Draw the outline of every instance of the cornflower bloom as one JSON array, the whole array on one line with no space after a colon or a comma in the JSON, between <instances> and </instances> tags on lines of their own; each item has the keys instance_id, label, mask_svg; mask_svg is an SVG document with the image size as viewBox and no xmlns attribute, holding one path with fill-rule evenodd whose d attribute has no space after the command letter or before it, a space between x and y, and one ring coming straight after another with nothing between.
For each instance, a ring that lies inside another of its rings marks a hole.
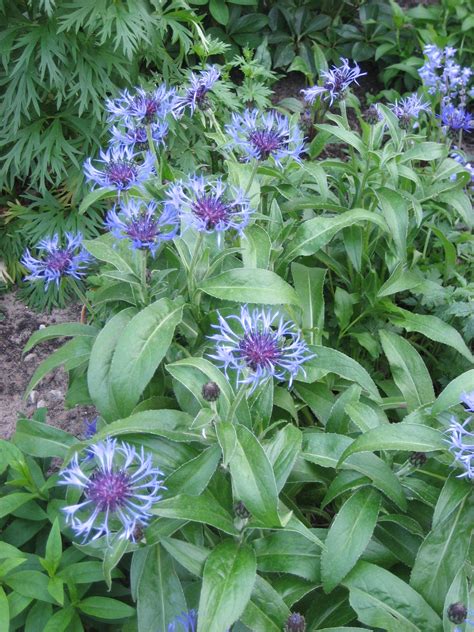
<instances>
[{"instance_id":1,"label":"cornflower bloom","mask_svg":"<svg viewBox=\"0 0 474 632\"><path fill-rule=\"evenodd\" d=\"M456 107L451 104L442 104L441 109L441 114L439 117L443 126L453 131L458 131L462 130L466 132L471 132L474 128L474 117L462 107Z\"/></svg>"},{"instance_id":2,"label":"cornflower bloom","mask_svg":"<svg viewBox=\"0 0 474 632\"><path fill-rule=\"evenodd\" d=\"M248 162L253 159L261 161L272 158L278 166L282 167L282 160L286 158L292 158L298 161L303 150L303 135L298 125L279 113L272 111L263 113L255 109L246 111L242 114L233 113L231 122L225 126L226 132L232 139L228 146L242 154L243 160Z\"/></svg>"},{"instance_id":3,"label":"cornflower bloom","mask_svg":"<svg viewBox=\"0 0 474 632\"><path fill-rule=\"evenodd\" d=\"M468 610L465 604L461 602L456 602L449 605L446 613L449 621L455 624L461 624L466 623L470 625L470 626L474 625L474 621L467 619L468 614L472 616L473 612ZM453 632L461 632L461 627L456 626L453 630Z\"/></svg>"},{"instance_id":4,"label":"cornflower bloom","mask_svg":"<svg viewBox=\"0 0 474 632\"><path fill-rule=\"evenodd\" d=\"M128 126L136 126L141 127L145 125L156 124L163 120L172 109L175 97L175 90L163 84L151 91L147 91L141 88L136 88L134 95L127 90L122 91L117 99L106 99L106 108L109 113L109 120L118 120Z\"/></svg>"},{"instance_id":5,"label":"cornflower bloom","mask_svg":"<svg viewBox=\"0 0 474 632\"><path fill-rule=\"evenodd\" d=\"M249 312L247 306L242 306L240 316L232 315L226 319L218 312L219 325L212 325L219 332L209 337L216 342L215 354L209 356L218 361L227 376L229 369L237 372L237 383L250 385L250 393L261 383L274 377L279 381L288 380L290 386L300 370L305 375L303 364L315 356L309 353L309 348L292 322L286 321L276 313L259 309ZM229 321L237 321L237 331L230 327Z\"/></svg>"},{"instance_id":6,"label":"cornflower bloom","mask_svg":"<svg viewBox=\"0 0 474 632\"><path fill-rule=\"evenodd\" d=\"M90 439L95 435L97 431L97 428L98 416L90 421L87 419L84 420L84 424L85 428L84 432L84 436L86 439Z\"/></svg>"},{"instance_id":7,"label":"cornflower bloom","mask_svg":"<svg viewBox=\"0 0 474 632\"><path fill-rule=\"evenodd\" d=\"M465 392L461 394L460 399L466 411L474 413L474 390L468 393Z\"/></svg>"},{"instance_id":8,"label":"cornflower bloom","mask_svg":"<svg viewBox=\"0 0 474 632\"><path fill-rule=\"evenodd\" d=\"M287 620L284 628L285 632L306 632L306 625L305 618L298 613L291 613Z\"/></svg>"},{"instance_id":9,"label":"cornflower bloom","mask_svg":"<svg viewBox=\"0 0 474 632\"><path fill-rule=\"evenodd\" d=\"M407 128L409 126L412 119L417 119L422 112L430 112L431 110L430 105L415 93L407 97L396 100L394 104L390 104L389 107L400 121L401 126Z\"/></svg>"},{"instance_id":10,"label":"cornflower bloom","mask_svg":"<svg viewBox=\"0 0 474 632\"><path fill-rule=\"evenodd\" d=\"M193 609L183 613L175 618L173 622L168 625L168 632L197 632L197 612Z\"/></svg>"},{"instance_id":11,"label":"cornflower bloom","mask_svg":"<svg viewBox=\"0 0 474 632\"><path fill-rule=\"evenodd\" d=\"M253 211L250 206L250 202L240 189L223 182L219 179L212 181L205 180L202 176L195 176L184 182L178 182L171 186L168 192L168 200L166 207L173 210L183 221L184 225L208 234L216 232L220 240L223 232L232 229L240 234L248 224L250 216Z\"/></svg>"},{"instance_id":12,"label":"cornflower bloom","mask_svg":"<svg viewBox=\"0 0 474 632\"><path fill-rule=\"evenodd\" d=\"M173 112L176 118L180 118L184 113L188 106L192 116L197 108L204 109L207 105L207 94L218 80L220 77L220 70L215 66L211 66L199 73L191 73L189 80L190 84L187 88L184 95L176 97L173 107Z\"/></svg>"},{"instance_id":13,"label":"cornflower bloom","mask_svg":"<svg viewBox=\"0 0 474 632\"><path fill-rule=\"evenodd\" d=\"M115 144L129 147L133 151L146 151L149 147L147 129L145 126L133 127L133 126L123 129L114 125L111 130L112 138L112 143ZM159 122L150 125L151 139L157 144L164 144L164 140L168 132L168 126L166 122Z\"/></svg>"},{"instance_id":14,"label":"cornflower bloom","mask_svg":"<svg viewBox=\"0 0 474 632\"><path fill-rule=\"evenodd\" d=\"M328 101L330 106L336 101L343 99L348 88L354 82L358 84L357 79L362 76L368 74L361 71L359 65L354 62L354 67L351 68L348 59L341 58L342 65L338 66L334 66L330 69L320 73L324 81L323 86L314 86L301 91L306 102L312 105L318 96Z\"/></svg>"},{"instance_id":15,"label":"cornflower bloom","mask_svg":"<svg viewBox=\"0 0 474 632\"><path fill-rule=\"evenodd\" d=\"M105 165L102 171L93 166L90 158L85 162L84 169L86 178L101 187L112 187L119 191L130 189L132 186L141 184L149 178L154 172L154 159L151 152L146 152L143 162L136 161L136 155L131 147L120 145L111 146L107 151L100 151L100 158L98 161Z\"/></svg>"},{"instance_id":16,"label":"cornflower bloom","mask_svg":"<svg viewBox=\"0 0 474 632\"><path fill-rule=\"evenodd\" d=\"M124 538L135 541L135 533L147 524L151 516L150 510L161 498L160 490L164 489L161 471L153 466L151 454L146 454L142 446L140 453L130 444L108 437L105 441L93 444L87 450L87 458L80 461L77 452L63 473L59 483L81 489L84 500L77 504L65 507L66 519L77 536L83 536L85 543L93 531L92 541L103 535L109 536L116 533L120 539Z\"/></svg>"},{"instance_id":17,"label":"cornflower bloom","mask_svg":"<svg viewBox=\"0 0 474 632\"><path fill-rule=\"evenodd\" d=\"M133 249L149 249L153 257L161 243L173 239L178 232L178 219L176 213L166 207L159 213L158 208L158 203L154 201L146 202L140 199L131 198L117 208L116 206L108 212L105 225L117 239L129 239Z\"/></svg>"},{"instance_id":18,"label":"cornflower bloom","mask_svg":"<svg viewBox=\"0 0 474 632\"><path fill-rule=\"evenodd\" d=\"M450 421L450 425L445 433L450 437L446 441L449 445L449 449L454 456L456 462L464 468L465 472L457 477L459 478L466 477L470 479L474 479L474 432L468 431L467 427L471 422L472 418L468 417L463 423L459 423L457 419L453 416Z\"/></svg>"},{"instance_id":19,"label":"cornflower bloom","mask_svg":"<svg viewBox=\"0 0 474 632\"><path fill-rule=\"evenodd\" d=\"M36 246L41 258L34 258L27 248L21 259L21 264L27 268L29 273L24 279L34 281L39 280L44 281L46 289L52 281L58 286L62 277L67 276L79 279L85 275L87 266L92 258L82 246L82 234L66 233L66 245L61 247L58 234L54 234L51 238L42 239Z\"/></svg>"}]
</instances>

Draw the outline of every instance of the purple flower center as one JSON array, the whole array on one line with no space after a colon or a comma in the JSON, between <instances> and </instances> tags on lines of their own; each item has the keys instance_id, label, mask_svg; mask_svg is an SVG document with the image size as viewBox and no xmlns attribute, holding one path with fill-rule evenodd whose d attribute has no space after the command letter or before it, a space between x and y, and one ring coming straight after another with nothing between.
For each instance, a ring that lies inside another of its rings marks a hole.
<instances>
[{"instance_id":1,"label":"purple flower center","mask_svg":"<svg viewBox=\"0 0 474 632\"><path fill-rule=\"evenodd\" d=\"M160 104L158 100L153 98L148 97L144 98L137 99L137 107L144 106L145 113L143 118L146 123L151 123L156 121L158 112L160 107Z\"/></svg>"},{"instance_id":2,"label":"purple flower center","mask_svg":"<svg viewBox=\"0 0 474 632\"><path fill-rule=\"evenodd\" d=\"M123 471L111 472L105 472L99 471L91 477L90 482L85 491L87 497L96 504L100 511L105 511L114 512L119 508L124 506L126 501L131 495L130 479Z\"/></svg>"},{"instance_id":3,"label":"purple flower center","mask_svg":"<svg viewBox=\"0 0 474 632\"><path fill-rule=\"evenodd\" d=\"M153 244L156 238L160 233L158 221L151 216L147 215L142 216L134 219L129 223L125 232L129 238L138 242L141 242L143 246Z\"/></svg>"},{"instance_id":4,"label":"purple flower center","mask_svg":"<svg viewBox=\"0 0 474 632\"><path fill-rule=\"evenodd\" d=\"M46 265L48 269L62 273L68 268L71 263L73 256L71 251L67 249L58 250L53 253L50 253L46 259Z\"/></svg>"},{"instance_id":5,"label":"purple flower center","mask_svg":"<svg viewBox=\"0 0 474 632\"><path fill-rule=\"evenodd\" d=\"M250 332L245 334L239 345L239 349L245 361L251 370L255 371L260 368L270 368L282 356L282 351L275 338L272 333L254 332Z\"/></svg>"},{"instance_id":6,"label":"purple flower center","mask_svg":"<svg viewBox=\"0 0 474 632\"><path fill-rule=\"evenodd\" d=\"M115 162L111 161L106 168L107 175L110 182L120 188L123 188L127 186L136 179L137 171L134 165L128 162Z\"/></svg>"},{"instance_id":7,"label":"purple flower center","mask_svg":"<svg viewBox=\"0 0 474 632\"><path fill-rule=\"evenodd\" d=\"M274 132L270 130L256 130L250 133L249 138L250 141L259 152L261 159L267 159L272 153L280 148L282 144L281 138Z\"/></svg>"},{"instance_id":8,"label":"purple flower center","mask_svg":"<svg viewBox=\"0 0 474 632\"><path fill-rule=\"evenodd\" d=\"M218 196L204 195L194 201L192 205L192 210L196 216L203 220L206 225L206 229L210 230L214 228L219 222L227 220L230 212L229 206Z\"/></svg>"}]
</instances>

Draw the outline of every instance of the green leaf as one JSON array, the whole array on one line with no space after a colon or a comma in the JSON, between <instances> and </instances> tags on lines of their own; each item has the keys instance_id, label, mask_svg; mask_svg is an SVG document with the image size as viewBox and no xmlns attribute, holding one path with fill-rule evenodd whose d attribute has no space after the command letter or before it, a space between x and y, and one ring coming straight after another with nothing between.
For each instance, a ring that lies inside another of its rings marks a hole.
<instances>
[{"instance_id":1,"label":"green leaf","mask_svg":"<svg viewBox=\"0 0 474 632\"><path fill-rule=\"evenodd\" d=\"M17 509L35 497L34 495L30 493L17 492L15 493L9 494L0 498L0 518L7 516L12 513Z\"/></svg>"},{"instance_id":2,"label":"green leaf","mask_svg":"<svg viewBox=\"0 0 474 632\"><path fill-rule=\"evenodd\" d=\"M18 419L15 434L12 440L22 451L32 456L43 458L50 458L52 457L65 458L70 448L79 443L76 437L60 429L45 423L27 419Z\"/></svg>"},{"instance_id":3,"label":"green leaf","mask_svg":"<svg viewBox=\"0 0 474 632\"><path fill-rule=\"evenodd\" d=\"M264 449L273 469L278 492L282 490L293 468L295 462L300 453L302 444L302 432L292 424L289 424L275 433L270 442L264 445Z\"/></svg>"},{"instance_id":4,"label":"green leaf","mask_svg":"<svg viewBox=\"0 0 474 632\"><path fill-rule=\"evenodd\" d=\"M236 424L235 427L237 440L234 452L230 460L230 469L235 500L242 501L254 519L268 527L276 527L281 526L277 508L278 504L278 493L273 469L262 446L252 432L240 424Z\"/></svg>"},{"instance_id":5,"label":"green leaf","mask_svg":"<svg viewBox=\"0 0 474 632\"><path fill-rule=\"evenodd\" d=\"M153 507L150 513L167 518L186 520L210 525L231 535L238 535L231 516L209 493L205 492L199 496L193 496L186 494L181 494L172 498L162 500Z\"/></svg>"},{"instance_id":6,"label":"green leaf","mask_svg":"<svg viewBox=\"0 0 474 632\"><path fill-rule=\"evenodd\" d=\"M263 228L256 224L245 229L245 238L241 240L242 259L245 268L253 268L268 269L269 266L272 243L268 234Z\"/></svg>"},{"instance_id":7,"label":"green leaf","mask_svg":"<svg viewBox=\"0 0 474 632\"><path fill-rule=\"evenodd\" d=\"M315 357L304 364L304 368L307 375L306 379L300 372L297 378L298 381L307 382L313 382L313 372L323 370L327 373L334 373L344 378L360 385L370 395L377 401L381 401L381 397L375 384L367 371L356 361L341 352L331 348L315 345L310 345L311 352L315 354Z\"/></svg>"},{"instance_id":8,"label":"green leaf","mask_svg":"<svg viewBox=\"0 0 474 632\"><path fill-rule=\"evenodd\" d=\"M445 157L447 153L447 149L445 144L433 142L420 142L415 144L409 149L404 152L401 157L401 162L407 162L410 160L415 160L430 161Z\"/></svg>"},{"instance_id":9,"label":"green leaf","mask_svg":"<svg viewBox=\"0 0 474 632\"><path fill-rule=\"evenodd\" d=\"M138 623L138 630L145 632L156 630L167 630L170 622L187 608L181 584L175 570L172 558L160 545L156 544L145 551L146 558L139 578L137 607Z\"/></svg>"},{"instance_id":10,"label":"green leaf","mask_svg":"<svg viewBox=\"0 0 474 632\"><path fill-rule=\"evenodd\" d=\"M390 364L394 381L402 393L406 400L409 411L413 410L424 404L428 404L434 400L435 396L430 376L425 364L421 357L412 345L407 341L394 333L382 330L379 333L384 352Z\"/></svg>"},{"instance_id":11,"label":"green leaf","mask_svg":"<svg viewBox=\"0 0 474 632\"><path fill-rule=\"evenodd\" d=\"M35 346L41 342L55 338L72 336L75 337L84 336L95 337L98 332L97 328L90 325L72 322L74 323L63 323L49 326L43 329L37 331L32 334L24 348L23 353L27 353L29 351Z\"/></svg>"},{"instance_id":12,"label":"green leaf","mask_svg":"<svg viewBox=\"0 0 474 632\"><path fill-rule=\"evenodd\" d=\"M186 569L197 577L202 577L205 562L211 551L211 550L179 539L163 537L160 541L160 543L174 559Z\"/></svg>"},{"instance_id":13,"label":"green leaf","mask_svg":"<svg viewBox=\"0 0 474 632\"><path fill-rule=\"evenodd\" d=\"M417 592L398 577L386 570L370 563L359 561L356 566L342 583L350 590L349 600L352 607L357 613L360 622L391 632L441 632L443 627L438 616Z\"/></svg>"},{"instance_id":14,"label":"green leaf","mask_svg":"<svg viewBox=\"0 0 474 632\"><path fill-rule=\"evenodd\" d=\"M395 251L397 256L401 259L406 260L406 243L408 228L408 204L405 198L395 191L385 187L381 187L375 191L381 207L383 214L396 247Z\"/></svg>"},{"instance_id":15,"label":"green leaf","mask_svg":"<svg viewBox=\"0 0 474 632\"><path fill-rule=\"evenodd\" d=\"M420 424L401 423L381 426L372 429L361 435L346 448L340 459L338 465L342 464L349 456L359 452L367 452L379 450L413 451L420 452L429 452L446 449L445 437L440 431Z\"/></svg>"},{"instance_id":16,"label":"green leaf","mask_svg":"<svg viewBox=\"0 0 474 632\"><path fill-rule=\"evenodd\" d=\"M51 528L46 544L45 560L48 564L48 570L50 575L54 575L60 563L62 554L62 544L61 535L58 518L56 517Z\"/></svg>"},{"instance_id":17,"label":"green leaf","mask_svg":"<svg viewBox=\"0 0 474 632\"><path fill-rule=\"evenodd\" d=\"M250 628L254 632L281 632L290 614L290 610L276 590L263 578L257 575L250 600L247 605L240 619L240 621Z\"/></svg>"},{"instance_id":18,"label":"green leaf","mask_svg":"<svg viewBox=\"0 0 474 632\"><path fill-rule=\"evenodd\" d=\"M135 615L135 609L123 602L118 600L106 597L92 596L94 597L87 597L76 605L79 610L87 615L101 619L112 620L128 618Z\"/></svg>"},{"instance_id":19,"label":"green leaf","mask_svg":"<svg viewBox=\"0 0 474 632\"><path fill-rule=\"evenodd\" d=\"M309 332L307 339L312 344L320 344L322 339L322 335L324 324L324 298L323 289L327 270L325 269L304 266L298 263L291 263L291 269L296 291L300 301L300 306L302 310L302 329Z\"/></svg>"},{"instance_id":20,"label":"green leaf","mask_svg":"<svg viewBox=\"0 0 474 632\"><path fill-rule=\"evenodd\" d=\"M89 207L100 201L104 199L114 198L117 196L117 192L115 188L109 187L103 187L94 190L88 193L84 198L81 203L79 207L79 214L84 214Z\"/></svg>"},{"instance_id":21,"label":"green leaf","mask_svg":"<svg viewBox=\"0 0 474 632\"><path fill-rule=\"evenodd\" d=\"M136 272L132 262L132 251L127 243L120 243L110 234L106 234L92 241L83 241L84 246L89 253L98 260L110 264L120 271L136 276Z\"/></svg>"},{"instance_id":22,"label":"green leaf","mask_svg":"<svg viewBox=\"0 0 474 632\"><path fill-rule=\"evenodd\" d=\"M0 629L7 631L9 628L10 617L8 600L5 593L4 589L0 586Z\"/></svg>"},{"instance_id":23,"label":"green leaf","mask_svg":"<svg viewBox=\"0 0 474 632\"><path fill-rule=\"evenodd\" d=\"M121 537L117 534L111 540L104 552L103 564L102 566L104 578L110 592L112 585L112 572L118 564L123 556L127 551L129 544L129 539Z\"/></svg>"},{"instance_id":24,"label":"green leaf","mask_svg":"<svg viewBox=\"0 0 474 632\"><path fill-rule=\"evenodd\" d=\"M453 327L449 325L436 316L416 314L395 306L390 307L389 319L396 325L405 329L409 332L417 332L432 340L449 346L456 350L473 364L474 357L458 331Z\"/></svg>"},{"instance_id":25,"label":"green leaf","mask_svg":"<svg viewBox=\"0 0 474 632\"><path fill-rule=\"evenodd\" d=\"M257 567L259 571L273 573L289 573L306 579L314 583L320 583L320 546L308 542L307 538L295 532L279 531L253 541L252 543L257 556Z\"/></svg>"},{"instance_id":26,"label":"green leaf","mask_svg":"<svg viewBox=\"0 0 474 632\"><path fill-rule=\"evenodd\" d=\"M219 446L215 444L201 452L198 456L184 464L167 477L165 481L166 488L171 495L176 495L181 492L185 492L190 495L199 495L205 490L221 459L221 451Z\"/></svg>"},{"instance_id":27,"label":"green leaf","mask_svg":"<svg viewBox=\"0 0 474 632\"><path fill-rule=\"evenodd\" d=\"M448 518L459 506L464 500L468 496L472 493L472 488L470 482L464 478L460 479L453 472L447 479L438 497L432 519L431 526L433 530L440 523Z\"/></svg>"},{"instance_id":28,"label":"green leaf","mask_svg":"<svg viewBox=\"0 0 474 632\"><path fill-rule=\"evenodd\" d=\"M215 427L217 438L222 451L223 459L223 465L226 469L234 453L237 441L237 438L234 424L229 421L218 421Z\"/></svg>"},{"instance_id":29,"label":"green leaf","mask_svg":"<svg viewBox=\"0 0 474 632\"><path fill-rule=\"evenodd\" d=\"M237 620L246 607L251 595L256 576L256 564L254 551L247 545L228 540L217 545L207 559L204 568L203 579L198 611L199 612L197 632L221 632L226 629Z\"/></svg>"},{"instance_id":30,"label":"green leaf","mask_svg":"<svg viewBox=\"0 0 474 632\"><path fill-rule=\"evenodd\" d=\"M354 566L366 548L372 536L377 520L381 499L379 493L374 490L363 488L356 492L347 500L339 511L329 529L325 542L325 547L321 554L321 571L323 587L327 593L332 591L343 579Z\"/></svg>"},{"instance_id":31,"label":"green leaf","mask_svg":"<svg viewBox=\"0 0 474 632\"><path fill-rule=\"evenodd\" d=\"M70 625L75 614L75 607L70 606L54 613L44 628L42 632L67 632L71 629Z\"/></svg>"},{"instance_id":32,"label":"green leaf","mask_svg":"<svg viewBox=\"0 0 474 632\"><path fill-rule=\"evenodd\" d=\"M330 242L335 235L340 231L352 225L367 221L371 222L379 226L383 231L387 230L385 221L374 213L361 209L354 209L356 210L347 211L335 217L317 217L306 221L300 224L296 231L293 239L288 246L285 256L285 261L291 261L298 256L306 256L313 255Z\"/></svg>"},{"instance_id":33,"label":"green leaf","mask_svg":"<svg viewBox=\"0 0 474 632\"><path fill-rule=\"evenodd\" d=\"M67 342L41 362L35 371L26 389L24 397L26 399L31 392L40 381L50 372L61 365L66 364L67 369L75 368L86 362L89 357L93 341L91 337L85 336L79 336Z\"/></svg>"},{"instance_id":34,"label":"green leaf","mask_svg":"<svg viewBox=\"0 0 474 632\"><path fill-rule=\"evenodd\" d=\"M3 580L10 588L25 597L36 600L55 604L56 600L51 595L48 590L48 586L49 580L48 576L38 571L32 570L26 570L7 575Z\"/></svg>"},{"instance_id":35,"label":"green leaf","mask_svg":"<svg viewBox=\"0 0 474 632\"><path fill-rule=\"evenodd\" d=\"M460 403L460 395L471 391L474 383L474 368L462 374L450 382L440 394L436 400L432 407L432 413L435 415L440 413L450 408L450 407Z\"/></svg>"},{"instance_id":36,"label":"green leaf","mask_svg":"<svg viewBox=\"0 0 474 632\"><path fill-rule=\"evenodd\" d=\"M438 522L422 543L418 552L412 572L410 583L426 600L436 611L441 612L443 607L446 594L459 569L467 559L474 521L474 504L471 496L465 496L458 505L455 511L447 515L442 522Z\"/></svg>"},{"instance_id":37,"label":"green leaf","mask_svg":"<svg viewBox=\"0 0 474 632\"><path fill-rule=\"evenodd\" d=\"M228 270L214 277L207 279L201 283L200 289L210 295L219 299L248 303L272 305L283 304L299 304L298 296L291 286L274 272L268 270L243 268Z\"/></svg>"},{"instance_id":38,"label":"green leaf","mask_svg":"<svg viewBox=\"0 0 474 632\"><path fill-rule=\"evenodd\" d=\"M176 326L181 322L183 305L163 298L145 308L130 320L119 339L112 360L110 371L110 381L114 397L122 416L130 414L166 353L172 340Z\"/></svg>"},{"instance_id":39,"label":"green leaf","mask_svg":"<svg viewBox=\"0 0 474 632\"><path fill-rule=\"evenodd\" d=\"M386 463L374 454L354 454L339 466L340 459L344 452L353 442L350 438L345 436L326 432L304 432L302 457L306 460L326 468L334 468L338 467L349 470L354 470L371 479L375 487L384 493L402 509L406 510L406 499L400 482L391 469Z\"/></svg>"},{"instance_id":40,"label":"green leaf","mask_svg":"<svg viewBox=\"0 0 474 632\"><path fill-rule=\"evenodd\" d=\"M113 395L110 379L110 370L113 356L116 346L126 327L137 311L133 306L119 312L108 321L98 335L91 350L87 375L87 384L92 401L105 420L110 421L117 419L121 416Z\"/></svg>"},{"instance_id":41,"label":"green leaf","mask_svg":"<svg viewBox=\"0 0 474 632\"><path fill-rule=\"evenodd\" d=\"M360 154L364 153L364 145L362 141L359 136L355 133L338 126L335 126L327 124L319 124L315 127L334 136L345 143L355 148Z\"/></svg>"},{"instance_id":42,"label":"green leaf","mask_svg":"<svg viewBox=\"0 0 474 632\"><path fill-rule=\"evenodd\" d=\"M104 427L93 436L95 441L106 438L108 436L120 436L126 434L146 434L164 437L173 441L183 442L196 440L200 437L199 433L188 429L190 425L191 418L188 414L175 410L160 409L140 412L134 414L129 417L110 423Z\"/></svg>"}]
</instances>

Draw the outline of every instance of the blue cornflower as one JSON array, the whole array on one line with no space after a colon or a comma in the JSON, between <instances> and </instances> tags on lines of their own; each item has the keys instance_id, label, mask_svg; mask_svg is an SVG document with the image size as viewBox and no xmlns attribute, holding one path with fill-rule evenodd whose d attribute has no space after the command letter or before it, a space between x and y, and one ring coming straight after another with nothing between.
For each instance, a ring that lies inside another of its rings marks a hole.
<instances>
[{"instance_id":1,"label":"blue cornflower","mask_svg":"<svg viewBox=\"0 0 474 632\"><path fill-rule=\"evenodd\" d=\"M212 325L219 332L209 337L216 342L215 354L210 356L219 362L227 375L228 369L237 371L237 384L250 384L252 392L258 384L274 377L278 380L288 380L290 386L300 370L305 374L303 363L315 356L310 353L307 345L292 322L286 321L276 313L259 309L249 312L247 306L242 306L240 316L232 315L226 319L218 312L219 325ZM228 322L237 320L237 332L232 328Z\"/></svg>"},{"instance_id":2,"label":"blue cornflower","mask_svg":"<svg viewBox=\"0 0 474 632\"><path fill-rule=\"evenodd\" d=\"M354 62L354 67L351 68L348 59L341 58L342 65L333 67L326 71L321 71L321 76L324 80L323 86L314 86L301 91L306 102L312 105L319 96L323 99L329 101L330 107L336 101L340 100L345 97L345 93L352 82L358 84L357 79L361 76L368 74L361 71L359 65Z\"/></svg>"},{"instance_id":3,"label":"blue cornflower","mask_svg":"<svg viewBox=\"0 0 474 632\"><path fill-rule=\"evenodd\" d=\"M30 274L26 276L24 280L38 280L45 281L46 289L53 280L58 287L62 276L70 276L78 280L85 275L87 266L92 258L82 246L82 236L79 232L75 235L66 232L66 246L61 247L58 234L54 234L51 238L45 238L38 243L36 247L42 258L34 258L27 248L20 261L28 270Z\"/></svg>"},{"instance_id":4,"label":"blue cornflower","mask_svg":"<svg viewBox=\"0 0 474 632\"><path fill-rule=\"evenodd\" d=\"M451 104L443 104L441 107L441 115L437 118L440 118L442 125L454 131L462 130L466 132L471 132L474 127L474 117L462 107L456 107Z\"/></svg>"},{"instance_id":5,"label":"blue cornflower","mask_svg":"<svg viewBox=\"0 0 474 632\"><path fill-rule=\"evenodd\" d=\"M146 202L140 199L132 198L108 211L105 225L117 239L129 239L133 248L138 249L149 249L152 255L155 256L156 250L162 242L173 239L177 233L179 224L177 216L172 209L166 207L159 213L158 208L158 203L154 201Z\"/></svg>"},{"instance_id":6,"label":"blue cornflower","mask_svg":"<svg viewBox=\"0 0 474 632\"><path fill-rule=\"evenodd\" d=\"M396 100L394 104L390 104L389 107L400 121L403 127L408 127L412 119L417 119L422 112L430 112L431 110L430 105L415 93L407 97Z\"/></svg>"},{"instance_id":7,"label":"blue cornflower","mask_svg":"<svg viewBox=\"0 0 474 632\"><path fill-rule=\"evenodd\" d=\"M474 390L468 393L464 392L463 392L460 397L461 402L467 412L471 412L474 413Z\"/></svg>"},{"instance_id":8,"label":"blue cornflower","mask_svg":"<svg viewBox=\"0 0 474 632\"><path fill-rule=\"evenodd\" d=\"M122 145L116 145L111 147L106 151L100 151L100 162L105 166L102 171L93 166L90 158L85 162L84 169L86 178L101 187L112 187L119 191L130 189L132 186L140 184L147 180L154 172L154 159L151 152L146 152L143 162L137 162L137 157L132 148Z\"/></svg>"},{"instance_id":9,"label":"blue cornflower","mask_svg":"<svg viewBox=\"0 0 474 632\"><path fill-rule=\"evenodd\" d=\"M193 609L183 613L175 618L173 622L168 625L168 632L196 632L197 628L197 618L198 616L196 611Z\"/></svg>"},{"instance_id":10,"label":"blue cornflower","mask_svg":"<svg viewBox=\"0 0 474 632\"><path fill-rule=\"evenodd\" d=\"M224 231L232 229L240 234L248 224L250 216L253 210L250 206L250 202L240 189L223 182L219 179L213 180L206 180L201 176L190 177L187 182L178 182L169 187L167 208L172 209L183 220L183 224L201 232L210 233L216 232L220 237Z\"/></svg>"},{"instance_id":11,"label":"blue cornflower","mask_svg":"<svg viewBox=\"0 0 474 632\"><path fill-rule=\"evenodd\" d=\"M63 473L59 483L81 489L84 500L80 503L62 508L66 515L66 520L77 536L83 536L85 542L94 531L91 540L117 533L119 538L125 538L135 541L135 533L148 523L153 505L160 500L163 487L162 471L152 465L152 455L144 453L143 446L139 452L130 444L108 437L105 441L93 444L87 450L88 458L79 461L77 452Z\"/></svg>"},{"instance_id":12,"label":"blue cornflower","mask_svg":"<svg viewBox=\"0 0 474 632\"><path fill-rule=\"evenodd\" d=\"M106 100L106 109L109 111L109 120L117 120L128 126L140 126L157 123L163 120L172 109L175 97L175 90L163 84L151 91L147 91L141 88L136 88L134 95L127 90L122 91L118 98Z\"/></svg>"},{"instance_id":13,"label":"blue cornflower","mask_svg":"<svg viewBox=\"0 0 474 632\"><path fill-rule=\"evenodd\" d=\"M86 439L90 439L95 435L97 431L97 427L98 417L96 417L90 421L87 419L84 420L84 424L85 428L84 432L84 436Z\"/></svg>"},{"instance_id":14,"label":"blue cornflower","mask_svg":"<svg viewBox=\"0 0 474 632\"><path fill-rule=\"evenodd\" d=\"M273 111L263 113L255 109L253 110L245 110L243 114L233 113L231 122L225 126L226 132L232 139L228 146L240 152L244 161L255 159L261 161L271 158L280 166L283 159L291 158L300 161L300 155L303 150L303 136L302 132L296 123L292 122L285 116Z\"/></svg>"},{"instance_id":15,"label":"blue cornflower","mask_svg":"<svg viewBox=\"0 0 474 632\"><path fill-rule=\"evenodd\" d=\"M469 417L462 423L459 423L457 419L453 416L450 421L450 425L445 433L450 437L446 440L449 445L449 449L455 457L455 461L464 468L465 472L459 475L458 478L466 477L470 479L474 479L474 432L470 432L467 428L473 418Z\"/></svg>"},{"instance_id":16,"label":"blue cornflower","mask_svg":"<svg viewBox=\"0 0 474 632\"><path fill-rule=\"evenodd\" d=\"M124 128L113 126L111 130L112 138L112 143L129 147L134 151L144 151L149 149L147 130L146 126L140 126L136 127L132 126ZM157 144L164 144L164 140L167 134L169 129L166 122L160 122L149 125L153 141Z\"/></svg>"},{"instance_id":17,"label":"blue cornflower","mask_svg":"<svg viewBox=\"0 0 474 632\"><path fill-rule=\"evenodd\" d=\"M207 105L207 94L218 80L220 77L220 70L215 66L211 66L199 73L191 73L190 78L190 84L185 91L184 95L176 97L173 107L173 112L176 118L180 118L184 113L188 106L192 116L196 109L204 109Z\"/></svg>"}]
</instances>

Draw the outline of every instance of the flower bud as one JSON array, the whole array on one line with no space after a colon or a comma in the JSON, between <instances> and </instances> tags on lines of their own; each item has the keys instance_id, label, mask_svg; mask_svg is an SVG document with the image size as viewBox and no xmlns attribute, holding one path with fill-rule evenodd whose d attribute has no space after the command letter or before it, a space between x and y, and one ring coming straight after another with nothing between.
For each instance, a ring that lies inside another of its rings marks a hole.
<instances>
[{"instance_id":1,"label":"flower bud","mask_svg":"<svg viewBox=\"0 0 474 632\"><path fill-rule=\"evenodd\" d=\"M467 614L467 609L465 605L461 602L457 602L452 604L448 607L447 614L448 618L452 623L457 624L462 624L466 620Z\"/></svg>"},{"instance_id":2,"label":"flower bud","mask_svg":"<svg viewBox=\"0 0 474 632\"><path fill-rule=\"evenodd\" d=\"M238 501L234 506L234 512L236 517L242 520L248 520L251 516L251 514L247 509L242 501Z\"/></svg>"},{"instance_id":3,"label":"flower bud","mask_svg":"<svg viewBox=\"0 0 474 632\"><path fill-rule=\"evenodd\" d=\"M202 395L205 400L209 402L215 402L219 397L220 393L220 389L217 383L211 381L203 385L202 390Z\"/></svg>"},{"instance_id":4,"label":"flower bud","mask_svg":"<svg viewBox=\"0 0 474 632\"><path fill-rule=\"evenodd\" d=\"M298 613L292 613L288 618L284 628L285 632L305 632L306 628L306 623L304 617Z\"/></svg>"},{"instance_id":5,"label":"flower bud","mask_svg":"<svg viewBox=\"0 0 474 632\"><path fill-rule=\"evenodd\" d=\"M419 467L423 466L426 462L427 461L427 457L425 453L421 452L412 452L409 458L411 464L415 467Z\"/></svg>"}]
</instances>

